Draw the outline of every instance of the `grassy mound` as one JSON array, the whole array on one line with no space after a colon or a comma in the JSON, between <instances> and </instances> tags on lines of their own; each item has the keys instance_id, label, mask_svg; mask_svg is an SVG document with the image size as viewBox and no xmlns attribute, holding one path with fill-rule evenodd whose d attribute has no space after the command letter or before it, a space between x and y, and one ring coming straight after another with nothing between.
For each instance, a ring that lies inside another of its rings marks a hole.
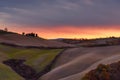
<instances>
[{"instance_id":1,"label":"grassy mound","mask_svg":"<svg viewBox=\"0 0 120 80\"><path fill-rule=\"evenodd\" d=\"M0 63L0 80L25 80L21 77L8 67L7 66Z\"/></svg>"},{"instance_id":2,"label":"grassy mound","mask_svg":"<svg viewBox=\"0 0 120 80\"><path fill-rule=\"evenodd\" d=\"M25 49L27 50L23 50L14 54L11 56L12 58L21 59L25 59L26 60L26 64L29 65L35 69L37 70L35 71L39 71L38 72L44 69L44 67L50 63L61 50L59 49L50 50L46 50L32 49Z\"/></svg>"},{"instance_id":3,"label":"grassy mound","mask_svg":"<svg viewBox=\"0 0 120 80\"><path fill-rule=\"evenodd\" d=\"M2 62L4 60L11 59L15 58L13 59L24 59L27 61L24 63L32 67L37 71L39 72L39 71L43 70L45 66L49 64L56 56L61 50L62 52L62 49L32 49L20 48L16 48L8 46L0 45L0 50L1 54L0 55L3 55L1 56L0 57L0 61ZM5 56L3 60L2 57L4 56Z\"/></svg>"}]
</instances>

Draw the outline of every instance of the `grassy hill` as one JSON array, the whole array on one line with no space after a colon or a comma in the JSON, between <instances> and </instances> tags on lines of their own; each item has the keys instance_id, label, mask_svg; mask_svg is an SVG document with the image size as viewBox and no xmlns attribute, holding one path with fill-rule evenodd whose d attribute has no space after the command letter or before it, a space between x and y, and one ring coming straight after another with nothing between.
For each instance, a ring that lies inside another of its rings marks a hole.
<instances>
[{"instance_id":1,"label":"grassy hill","mask_svg":"<svg viewBox=\"0 0 120 80\"><path fill-rule=\"evenodd\" d=\"M110 64L120 60L120 46L118 45L106 46L98 47L100 46L88 47L80 47L72 48L76 46L73 45L64 43L55 41L56 40L50 40L42 39L38 37L31 37L23 35L18 34L11 32L0 31L0 80L23 80L16 72L6 65L5 66L2 62L9 59L22 59L26 60L24 64L29 66L35 70L35 71L39 72L42 71L47 68L45 67L52 62L54 62L54 64L52 66L52 71L50 67L50 69L49 72L48 72L38 79L41 80L81 80L85 75L87 73L92 70L93 70L100 64ZM61 55L56 59L56 56L58 56L59 52ZM116 40L114 41L113 39L113 42L116 42ZM84 43L88 45L90 44L86 43ZM56 61L52 61L55 59ZM101 45L101 40L100 43ZM65 49L66 48L67 48L69 49ZM63 51L64 48L65 50Z\"/></svg>"},{"instance_id":2,"label":"grassy hill","mask_svg":"<svg viewBox=\"0 0 120 80\"><path fill-rule=\"evenodd\" d=\"M12 69L1 63L0 64L0 80L24 80L22 77L17 74L16 75L16 71L15 73Z\"/></svg>"},{"instance_id":3,"label":"grassy hill","mask_svg":"<svg viewBox=\"0 0 120 80\"><path fill-rule=\"evenodd\" d=\"M30 48L32 49L24 48L20 48L8 46L2 45L0 45L0 80L23 80L22 78L7 66L2 64L3 61L10 59L24 59L26 60L25 64L30 66L38 72L39 72L45 68L56 56L56 55L62 51L62 49L36 49ZM16 79L13 79L14 78Z\"/></svg>"},{"instance_id":4,"label":"grassy hill","mask_svg":"<svg viewBox=\"0 0 120 80\"><path fill-rule=\"evenodd\" d=\"M113 63L117 61L120 61L120 46L109 46L107 47L93 47L85 48L87 47L74 48L66 50L62 55L58 58L54 67L54 69L53 69L49 72L41 77L40 80L81 80L81 79L85 74L91 70L96 68L99 64L108 64Z\"/></svg>"},{"instance_id":5,"label":"grassy hill","mask_svg":"<svg viewBox=\"0 0 120 80\"><path fill-rule=\"evenodd\" d=\"M120 60L120 46L108 46L106 47L87 47L71 48L64 51L58 58L51 71L46 74L43 75L39 80L75 80L81 80L85 74L89 72L91 70L95 69L98 65L102 63L103 64L109 64ZM3 80L9 80L7 79L15 80L15 79L19 80L23 80L22 77L21 77L17 74L9 67L1 63L5 60L12 59L24 59L26 60L25 64L30 66L38 72L43 70L56 56L57 54L64 50L62 49L41 49L31 48L15 47L3 45L0 45L0 71L4 74L0 74L0 79ZM14 79L10 76L15 76L16 78ZM6 76L7 76L7 78L3 77Z\"/></svg>"},{"instance_id":6,"label":"grassy hill","mask_svg":"<svg viewBox=\"0 0 120 80\"><path fill-rule=\"evenodd\" d=\"M45 48L60 48L69 47L73 47L73 45L68 44L57 41L44 39L39 37L35 37L22 35L16 33L10 32L8 32L0 30L0 43L3 43L15 45L26 47L30 46L28 47L38 47L42 48L40 47Z\"/></svg>"},{"instance_id":7,"label":"grassy hill","mask_svg":"<svg viewBox=\"0 0 120 80\"><path fill-rule=\"evenodd\" d=\"M11 34L17 34L17 33L4 31L5 30L0 30L0 35Z\"/></svg>"}]
</instances>

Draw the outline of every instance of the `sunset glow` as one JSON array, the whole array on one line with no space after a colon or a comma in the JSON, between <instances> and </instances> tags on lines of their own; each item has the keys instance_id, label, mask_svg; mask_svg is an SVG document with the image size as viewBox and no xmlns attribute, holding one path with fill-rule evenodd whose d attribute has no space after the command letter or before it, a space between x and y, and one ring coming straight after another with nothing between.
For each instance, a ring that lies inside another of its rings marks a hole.
<instances>
[{"instance_id":1,"label":"sunset glow","mask_svg":"<svg viewBox=\"0 0 120 80\"><path fill-rule=\"evenodd\" d=\"M0 29L4 29L6 27L10 30L8 31L12 31L20 33L25 32L25 33L32 32L38 33L40 37L47 38L47 39L60 38L94 38L107 37L114 36L119 37L120 35L120 9L119 1L115 0L51 0L53 1L49 0L1 0L0 2L1 6L0 7L1 11L0 12Z\"/></svg>"},{"instance_id":2,"label":"sunset glow","mask_svg":"<svg viewBox=\"0 0 120 80\"><path fill-rule=\"evenodd\" d=\"M47 39L62 38L79 38L77 39L82 38L89 38L87 39L96 38L101 38L114 36L116 37L120 37L120 30L118 26L111 26L107 28L104 28L102 25L101 28L99 28L100 26L98 28L94 27L96 28L90 27L86 28L85 26L85 28L83 27L81 28L73 26L60 26L55 28L41 27L43 28L38 27L34 28L35 27L12 27L14 28L9 27L7 28L11 31L17 32L21 34L23 32L27 33L32 32L38 33L40 37L47 38Z\"/></svg>"}]
</instances>

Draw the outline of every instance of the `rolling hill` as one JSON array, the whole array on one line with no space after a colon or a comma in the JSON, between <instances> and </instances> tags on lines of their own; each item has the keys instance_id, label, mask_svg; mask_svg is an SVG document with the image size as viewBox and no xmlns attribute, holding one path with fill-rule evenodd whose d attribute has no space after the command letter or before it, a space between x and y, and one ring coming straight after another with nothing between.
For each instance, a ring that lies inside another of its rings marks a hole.
<instances>
[{"instance_id":1,"label":"rolling hill","mask_svg":"<svg viewBox=\"0 0 120 80\"><path fill-rule=\"evenodd\" d=\"M35 71L39 71L38 72L42 70L47 64L51 62L58 53L62 51L62 49L34 49L20 48L16 48L8 46L2 45L0 45L0 58L1 56L0 61L1 62L8 59L24 59L27 61L25 62L28 66L29 65L35 69L37 70Z\"/></svg>"},{"instance_id":2,"label":"rolling hill","mask_svg":"<svg viewBox=\"0 0 120 80\"><path fill-rule=\"evenodd\" d=\"M69 47L73 47L73 45L68 44L57 41L44 39L39 37L34 37L22 35L16 33L10 32L8 32L0 30L0 43L9 44L21 46L26 47L30 46L28 47L32 46L30 47L38 47L42 48L40 47L45 48L60 48Z\"/></svg>"},{"instance_id":3,"label":"rolling hill","mask_svg":"<svg viewBox=\"0 0 120 80\"><path fill-rule=\"evenodd\" d=\"M30 66L31 67L36 71L37 71L37 73L45 69L46 66L51 63L51 61L64 49L41 49L29 48L31 49L27 48L13 47L10 46L0 45L0 74L3 74L1 75L0 76L0 80L25 80L13 71L15 70L11 70L9 66L8 68L8 66L3 64L3 61L10 59L21 59L26 60L25 63L25 64ZM11 77L15 76L16 78L14 79ZM4 77L5 75L6 77L6 78Z\"/></svg>"},{"instance_id":4,"label":"rolling hill","mask_svg":"<svg viewBox=\"0 0 120 80\"><path fill-rule=\"evenodd\" d=\"M95 47L89 48L91 47L87 48L86 47L84 48L82 47L78 48L74 48L66 50L57 60L55 66L54 64L54 69L49 72L40 78L40 80L81 80L81 79L85 74L86 73L93 69L94 69L100 64L108 64L113 63L120 60L120 46L109 46L107 47Z\"/></svg>"},{"instance_id":5,"label":"rolling hill","mask_svg":"<svg viewBox=\"0 0 120 80\"><path fill-rule=\"evenodd\" d=\"M115 43L115 44L111 44L106 46L102 45L101 47L102 42L98 40L96 41L100 42L99 45L94 42L94 46L93 43L88 44L89 43L85 43L87 46L82 47L78 46L74 46L78 44L69 44L61 42L55 40L51 40L43 39L38 37L34 37L17 34L18 33L8 32L0 30L0 80L26 80L19 74L10 66L4 64L3 61L9 60L11 59L20 60L24 60L26 61L22 64L19 64L19 67L18 71L24 71L24 66L28 66L33 69L40 74L37 74L37 78L33 79L29 79L32 80L82 80L82 79L85 75L87 73L92 70L96 69L96 67L100 64L109 64L114 63L118 61L120 61L120 51L119 40L112 40L112 43L116 42ZM14 67L18 66L16 63ZM21 66L23 67L22 70L21 70ZM116 43L117 41L117 46Z\"/></svg>"}]
</instances>

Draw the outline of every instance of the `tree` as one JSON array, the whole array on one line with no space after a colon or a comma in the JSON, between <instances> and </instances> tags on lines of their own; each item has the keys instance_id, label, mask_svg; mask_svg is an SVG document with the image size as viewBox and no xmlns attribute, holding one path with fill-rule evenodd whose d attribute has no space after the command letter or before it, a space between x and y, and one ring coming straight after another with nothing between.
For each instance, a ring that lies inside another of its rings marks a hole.
<instances>
[{"instance_id":1,"label":"tree","mask_svg":"<svg viewBox=\"0 0 120 80\"><path fill-rule=\"evenodd\" d=\"M38 34L36 34L36 37L38 37Z\"/></svg>"},{"instance_id":2,"label":"tree","mask_svg":"<svg viewBox=\"0 0 120 80\"><path fill-rule=\"evenodd\" d=\"M27 33L26 36L36 37L36 34L32 32L33 33Z\"/></svg>"},{"instance_id":3,"label":"tree","mask_svg":"<svg viewBox=\"0 0 120 80\"><path fill-rule=\"evenodd\" d=\"M22 32L22 35L25 35L25 32Z\"/></svg>"},{"instance_id":4,"label":"tree","mask_svg":"<svg viewBox=\"0 0 120 80\"><path fill-rule=\"evenodd\" d=\"M3 30L7 32L9 30L6 28Z\"/></svg>"}]
</instances>

